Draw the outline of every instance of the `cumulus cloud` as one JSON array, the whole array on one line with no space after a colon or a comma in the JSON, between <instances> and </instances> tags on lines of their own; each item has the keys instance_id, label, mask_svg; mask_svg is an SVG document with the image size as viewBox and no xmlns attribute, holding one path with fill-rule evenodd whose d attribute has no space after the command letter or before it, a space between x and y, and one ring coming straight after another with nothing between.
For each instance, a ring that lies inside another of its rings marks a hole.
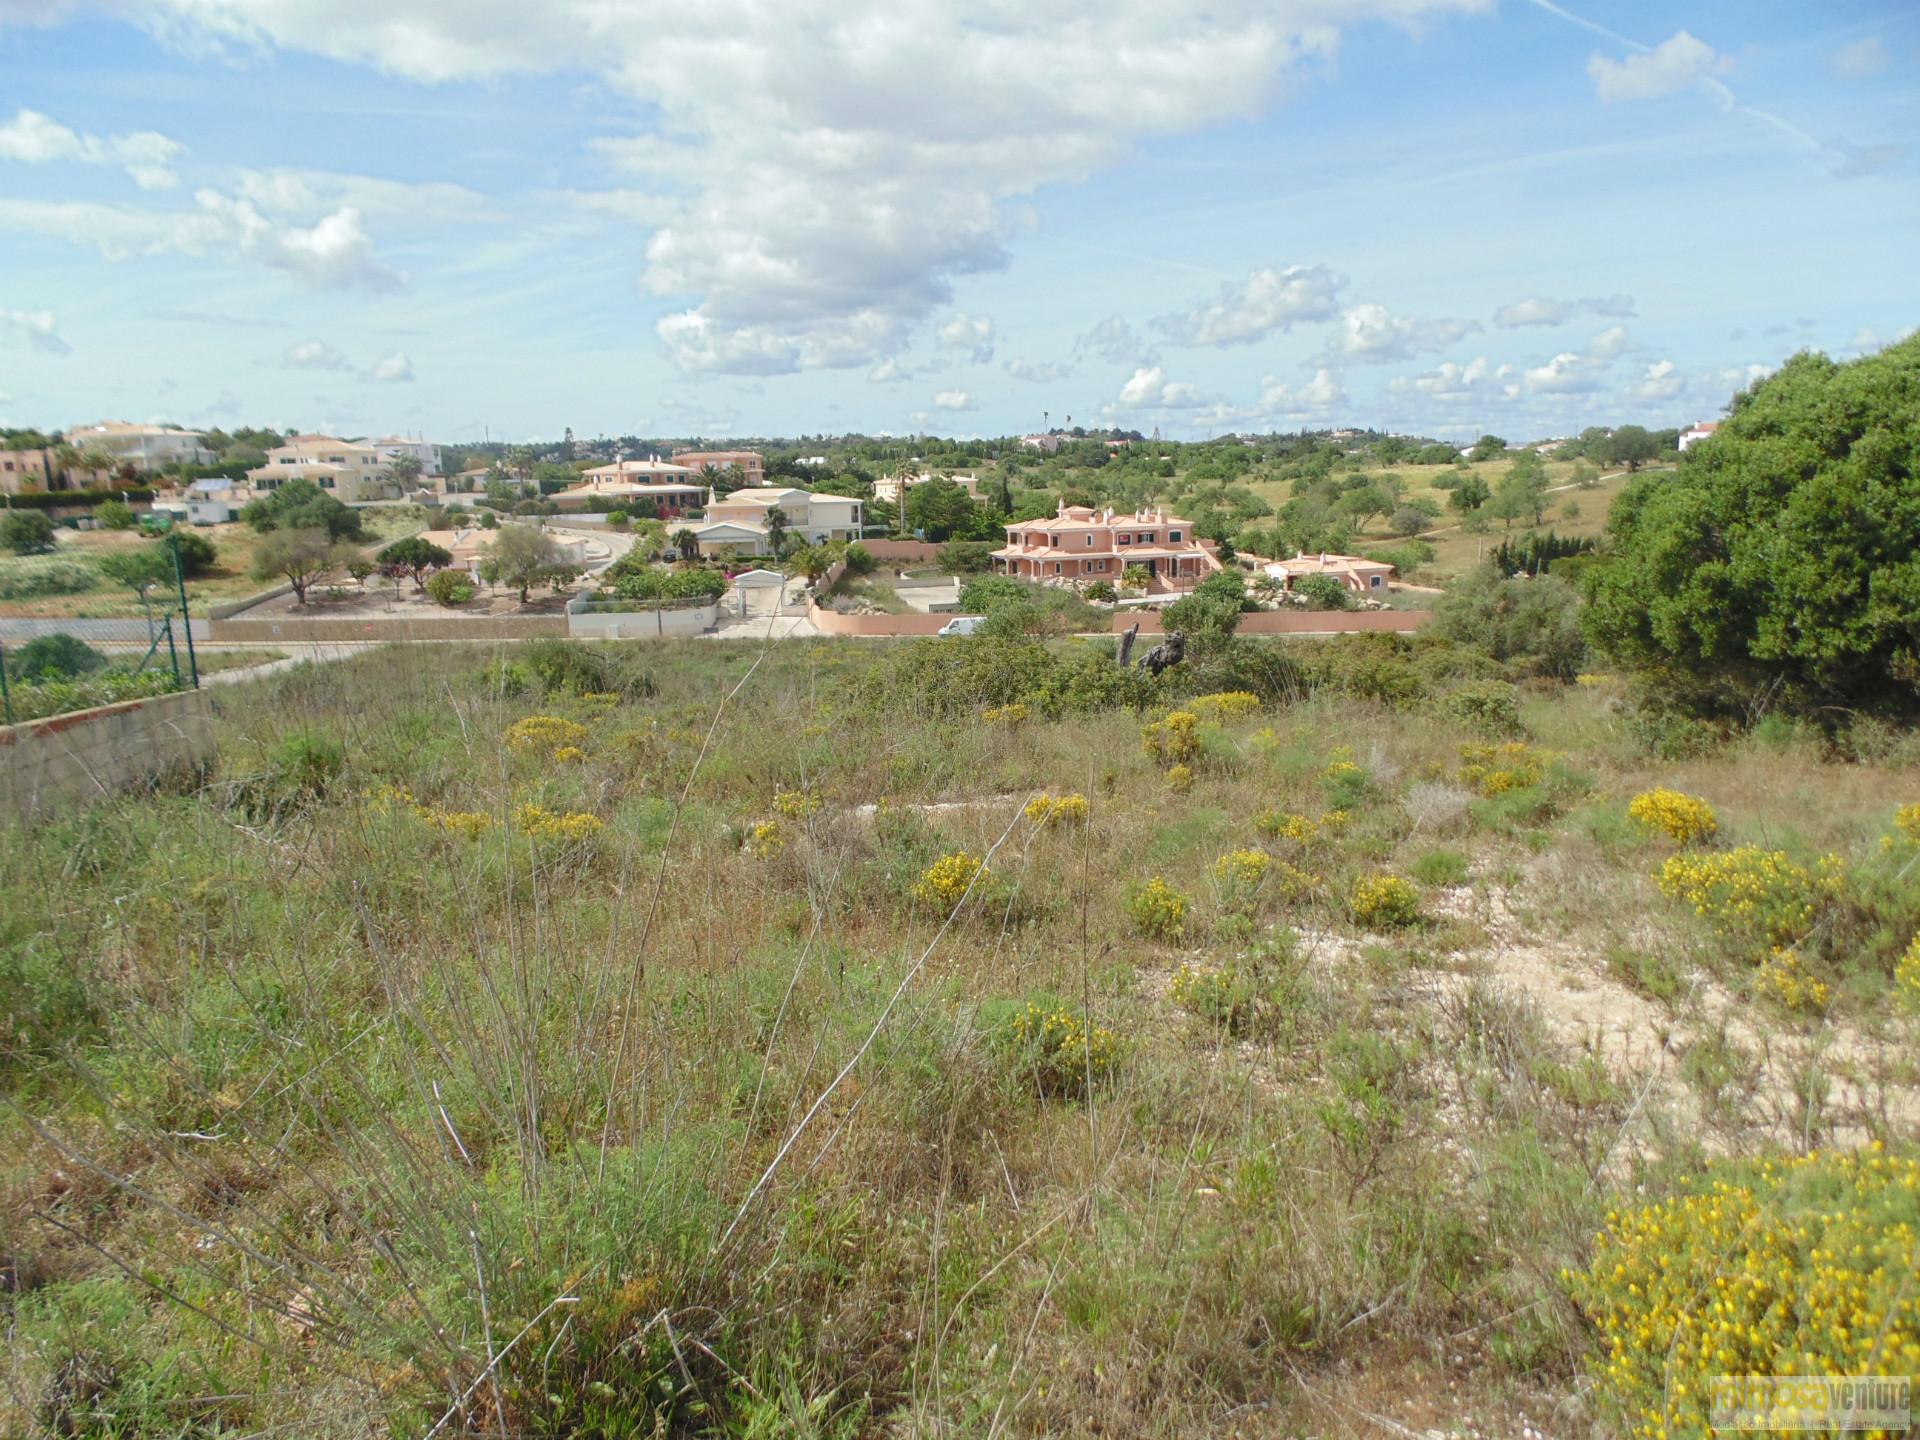
<instances>
[{"instance_id":1,"label":"cumulus cloud","mask_svg":"<svg viewBox=\"0 0 1920 1440\"><path fill-rule=\"evenodd\" d=\"M282 366L291 369L335 371L343 371L351 368L346 357L322 340L311 339L291 345L282 355Z\"/></svg>"},{"instance_id":2,"label":"cumulus cloud","mask_svg":"<svg viewBox=\"0 0 1920 1440\"><path fill-rule=\"evenodd\" d=\"M1633 297L1623 294L1565 300L1542 297L1531 298L1500 307L1492 315L1493 324L1499 328L1517 328L1533 326L1558 326L1582 315L1597 315L1631 319L1635 313Z\"/></svg>"},{"instance_id":3,"label":"cumulus cloud","mask_svg":"<svg viewBox=\"0 0 1920 1440\"><path fill-rule=\"evenodd\" d=\"M868 372L866 378L871 383L897 383L912 379L913 373L911 369L901 365L894 357L888 357L872 367Z\"/></svg>"},{"instance_id":4,"label":"cumulus cloud","mask_svg":"<svg viewBox=\"0 0 1920 1440\"><path fill-rule=\"evenodd\" d=\"M0 198L0 228L44 235L95 248L109 260L177 253L196 255L230 254L280 270L315 288L355 288L381 292L400 288L403 279L377 259L357 208L343 207L305 227L265 213L252 201L205 188L195 193L195 209L159 211L84 202L46 202Z\"/></svg>"},{"instance_id":5,"label":"cumulus cloud","mask_svg":"<svg viewBox=\"0 0 1920 1440\"><path fill-rule=\"evenodd\" d=\"M1662 359L1648 365L1631 390L1633 398L1653 402L1675 399L1686 390L1686 382L1670 359Z\"/></svg>"},{"instance_id":6,"label":"cumulus cloud","mask_svg":"<svg viewBox=\"0 0 1920 1440\"><path fill-rule=\"evenodd\" d=\"M1587 70L1599 98L1606 103L1653 99L1673 94L1703 80L1722 74L1732 68L1732 60L1682 29L1661 44L1618 61L1597 53L1589 59Z\"/></svg>"},{"instance_id":7,"label":"cumulus cloud","mask_svg":"<svg viewBox=\"0 0 1920 1440\"><path fill-rule=\"evenodd\" d=\"M1879 37L1868 37L1841 47L1830 56L1829 65L1833 73L1841 78L1852 79L1868 78L1884 71L1891 61Z\"/></svg>"},{"instance_id":8,"label":"cumulus cloud","mask_svg":"<svg viewBox=\"0 0 1920 1440\"><path fill-rule=\"evenodd\" d=\"M967 391L958 389L938 391L933 398L933 403L936 409L948 412L965 412L977 408L974 401Z\"/></svg>"},{"instance_id":9,"label":"cumulus cloud","mask_svg":"<svg viewBox=\"0 0 1920 1440\"><path fill-rule=\"evenodd\" d=\"M1122 386L1117 399L1118 407L1125 410L1150 409L1184 409L1193 408L1203 403L1202 398L1191 384L1167 380L1160 366L1140 367Z\"/></svg>"},{"instance_id":10,"label":"cumulus cloud","mask_svg":"<svg viewBox=\"0 0 1920 1440\"><path fill-rule=\"evenodd\" d=\"M1340 326L1328 343L1325 358L1357 361L1374 364L1408 360L1423 353L1439 350L1482 328L1476 321L1456 319L1415 320L1393 316L1383 305L1366 303L1342 311Z\"/></svg>"},{"instance_id":11,"label":"cumulus cloud","mask_svg":"<svg viewBox=\"0 0 1920 1440\"><path fill-rule=\"evenodd\" d=\"M415 379L413 364L409 356L402 352L397 351L376 362L370 373L373 380L385 383L409 383Z\"/></svg>"},{"instance_id":12,"label":"cumulus cloud","mask_svg":"<svg viewBox=\"0 0 1920 1440\"><path fill-rule=\"evenodd\" d=\"M1254 271L1245 282L1224 284L1216 297L1189 312L1163 316L1154 322L1157 329L1177 344L1224 347L1254 343L1278 331L1290 331L1296 323L1332 320L1339 312L1339 295L1346 280L1324 266L1290 266L1283 269L1266 268Z\"/></svg>"},{"instance_id":13,"label":"cumulus cloud","mask_svg":"<svg viewBox=\"0 0 1920 1440\"><path fill-rule=\"evenodd\" d=\"M1423 398L1444 405L1496 403L1517 398L1521 388L1514 378L1514 366L1504 364L1496 366L1483 355L1465 364L1445 362L1432 371L1396 378L1389 383L1389 391L1398 396Z\"/></svg>"},{"instance_id":14,"label":"cumulus cloud","mask_svg":"<svg viewBox=\"0 0 1920 1440\"><path fill-rule=\"evenodd\" d=\"M56 319L52 312L44 310L31 311L9 308L0 308L0 327L18 332L35 349L51 354L69 354L72 347L58 332Z\"/></svg>"},{"instance_id":15,"label":"cumulus cloud","mask_svg":"<svg viewBox=\"0 0 1920 1440\"><path fill-rule=\"evenodd\" d=\"M992 361L994 353L994 327L991 318L970 316L963 313L956 313L937 329L937 337L942 347L966 352L973 363L982 364Z\"/></svg>"},{"instance_id":16,"label":"cumulus cloud","mask_svg":"<svg viewBox=\"0 0 1920 1440\"><path fill-rule=\"evenodd\" d=\"M1030 383L1056 383L1069 373L1068 367L1056 362L1031 362L1016 358L1007 360L1004 365L1006 372L1015 379Z\"/></svg>"},{"instance_id":17,"label":"cumulus cloud","mask_svg":"<svg viewBox=\"0 0 1920 1440\"><path fill-rule=\"evenodd\" d=\"M171 162L186 148L158 132L142 131L103 137L76 131L39 112L21 107L12 120L0 125L0 158L38 165L62 162L114 166L123 170L143 190L169 189L179 184Z\"/></svg>"},{"instance_id":18,"label":"cumulus cloud","mask_svg":"<svg viewBox=\"0 0 1920 1440\"><path fill-rule=\"evenodd\" d=\"M848 6L841 0L799 0L775 8L744 0L689 6L652 1L559 0L537 7L403 0L343 9L335 0L152 0L171 34L221 46L303 50L429 82L588 70L648 114L648 135L610 138L599 150L643 194L671 197L644 244L642 284L672 306L658 328L670 354L687 367L754 372L817 367L871 367L952 305L956 281L1004 265L1010 206L1047 186L1075 183L1126 160L1145 141L1263 114L1307 63L1334 52L1344 26L1487 9L1488 0L1347 0L1335 14L1319 0L1222 0L1122 6L1093 18L1074 6ZM1060 56L1099 53L1099 65L1062 65Z\"/></svg>"}]
</instances>

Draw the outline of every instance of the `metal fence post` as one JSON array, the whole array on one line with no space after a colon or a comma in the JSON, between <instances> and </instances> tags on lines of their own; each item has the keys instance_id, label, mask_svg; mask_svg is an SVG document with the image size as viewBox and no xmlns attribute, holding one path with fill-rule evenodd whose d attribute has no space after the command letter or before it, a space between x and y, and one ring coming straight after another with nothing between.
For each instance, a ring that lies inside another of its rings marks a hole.
<instances>
[{"instance_id":1,"label":"metal fence post","mask_svg":"<svg viewBox=\"0 0 1920 1440\"><path fill-rule=\"evenodd\" d=\"M181 677L177 651L175 646L172 622L172 617L168 615L163 622L169 649L169 657L176 685Z\"/></svg>"},{"instance_id":2,"label":"metal fence post","mask_svg":"<svg viewBox=\"0 0 1920 1440\"><path fill-rule=\"evenodd\" d=\"M197 659L191 629L191 623L178 542L178 533L170 530L169 537L174 565L177 590L193 689L200 688L197 667ZM175 664L176 681L180 676L176 655ZM172 637L169 633L170 652L172 649Z\"/></svg>"},{"instance_id":3,"label":"metal fence post","mask_svg":"<svg viewBox=\"0 0 1920 1440\"><path fill-rule=\"evenodd\" d=\"M11 725L14 721L9 688L6 676L6 661L4 645L0 645L0 713L4 713L6 724Z\"/></svg>"}]
</instances>

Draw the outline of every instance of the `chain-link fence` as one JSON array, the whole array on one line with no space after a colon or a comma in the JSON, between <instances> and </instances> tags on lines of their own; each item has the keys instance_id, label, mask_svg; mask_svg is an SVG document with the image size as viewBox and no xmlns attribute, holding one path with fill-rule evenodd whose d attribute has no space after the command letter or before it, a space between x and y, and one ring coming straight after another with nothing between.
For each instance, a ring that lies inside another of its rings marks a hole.
<instances>
[{"instance_id":1,"label":"chain-link fence","mask_svg":"<svg viewBox=\"0 0 1920 1440\"><path fill-rule=\"evenodd\" d=\"M194 632L175 540L165 536L110 545L59 543L30 554L0 552L0 721L10 724L199 686Z\"/></svg>"}]
</instances>

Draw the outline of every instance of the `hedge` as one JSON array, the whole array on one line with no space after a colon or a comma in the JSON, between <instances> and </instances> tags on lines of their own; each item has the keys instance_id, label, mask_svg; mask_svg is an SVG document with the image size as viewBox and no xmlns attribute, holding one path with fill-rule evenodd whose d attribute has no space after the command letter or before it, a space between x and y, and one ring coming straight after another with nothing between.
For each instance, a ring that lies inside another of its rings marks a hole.
<instances>
[{"instance_id":1,"label":"hedge","mask_svg":"<svg viewBox=\"0 0 1920 1440\"><path fill-rule=\"evenodd\" d=\"M123 489L91 489L49 492L33 491L11 495L4 504L12 508L47 510L66 507L92 507L115 498L126 502L151 501L155 490L150 486L137 486Z\"/></svg>"}]
</instances>

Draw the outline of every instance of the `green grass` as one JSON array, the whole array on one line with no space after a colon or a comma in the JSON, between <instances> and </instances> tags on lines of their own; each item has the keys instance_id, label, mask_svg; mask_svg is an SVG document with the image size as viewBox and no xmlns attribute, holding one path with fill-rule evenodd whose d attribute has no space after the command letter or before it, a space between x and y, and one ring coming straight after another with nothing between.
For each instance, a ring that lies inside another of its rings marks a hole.
<instances>
[{"instance_id":1,"label":"green grass","mask_svg":"<svg viewBox=\"0 0 1920 1440\"><path fill-rule=\"evenodd\" d=\"M1887 1110L1830 1096L1816 1134L1769 1132L1774 1096L1708 1028L1669 1016L1685 1066L1641 1072L1584 1045L1555 996L1501 970L1534 943L1638 997L1671 977L1632 958L1709 944L1693 917L1657 897L1646 847L1615 843L1593 815L1657 780L1712 798L1733 841L1781 824L1868 867L1903 778L1770 750L1763 784L1746 750L1668 765L1624 747L1615 715L1590 691L1536 689L1525 714L1557 751L1540 793L1452 808L1408 799L1454 774L1461 740L1418 701L1394 709L1327 691L1204 732L1189 791L1172 790L1140 734L1201 670L1188 668L1128 707L981 724L979 709L1049 652L816 642L738 648L691 642L619 647L397 647L219 689L215 773L0 832L0 1237L9 1356L0 1432L161 1434L425 1434L452 1408L445 1435L929 1435L1018 1434L1360 1434L1351 1405L1441 1428L1512 1434L1578 1388L1592 1333L1558 1284L1622 1195L1663 1193L1696 1164L1684 1123L1708 1107L1724 1144L1755 1151L1885 1131L1914 1094L1910 1043L1846 1001L1831 1018L1861 1063L1881 1064ZM1453 887L1470 871L1487 920L1425 918L1402 936L1365 935L1345 913L1354 877L1381 872ZM939 858L965 851L991 870L951 915L915 892ZM1154 874L1191 901L1179 933L1139 934L1125 900ZM1084 1025L1094 1069L1015 1030L1030 1003ZM578 757L505 738L534 714L584 726ZM1085 824L1033 827L1021 810L1036 790L1087 795ZM1261 812L1320 814L1337 798L1351 813L1307 838L1263 838ZM1273 857L1257 887L1226 886L1215 862L1249 847ZM1783 1056L1827 1025L1756 1008ZM1204 1004L1172 1000L1181 965L1227 975ZM1341 745L1366 766L1365 784L1321 780ZM530 835L527 808L576 821L570 834Z\"/></svg>"}]
</instances>

